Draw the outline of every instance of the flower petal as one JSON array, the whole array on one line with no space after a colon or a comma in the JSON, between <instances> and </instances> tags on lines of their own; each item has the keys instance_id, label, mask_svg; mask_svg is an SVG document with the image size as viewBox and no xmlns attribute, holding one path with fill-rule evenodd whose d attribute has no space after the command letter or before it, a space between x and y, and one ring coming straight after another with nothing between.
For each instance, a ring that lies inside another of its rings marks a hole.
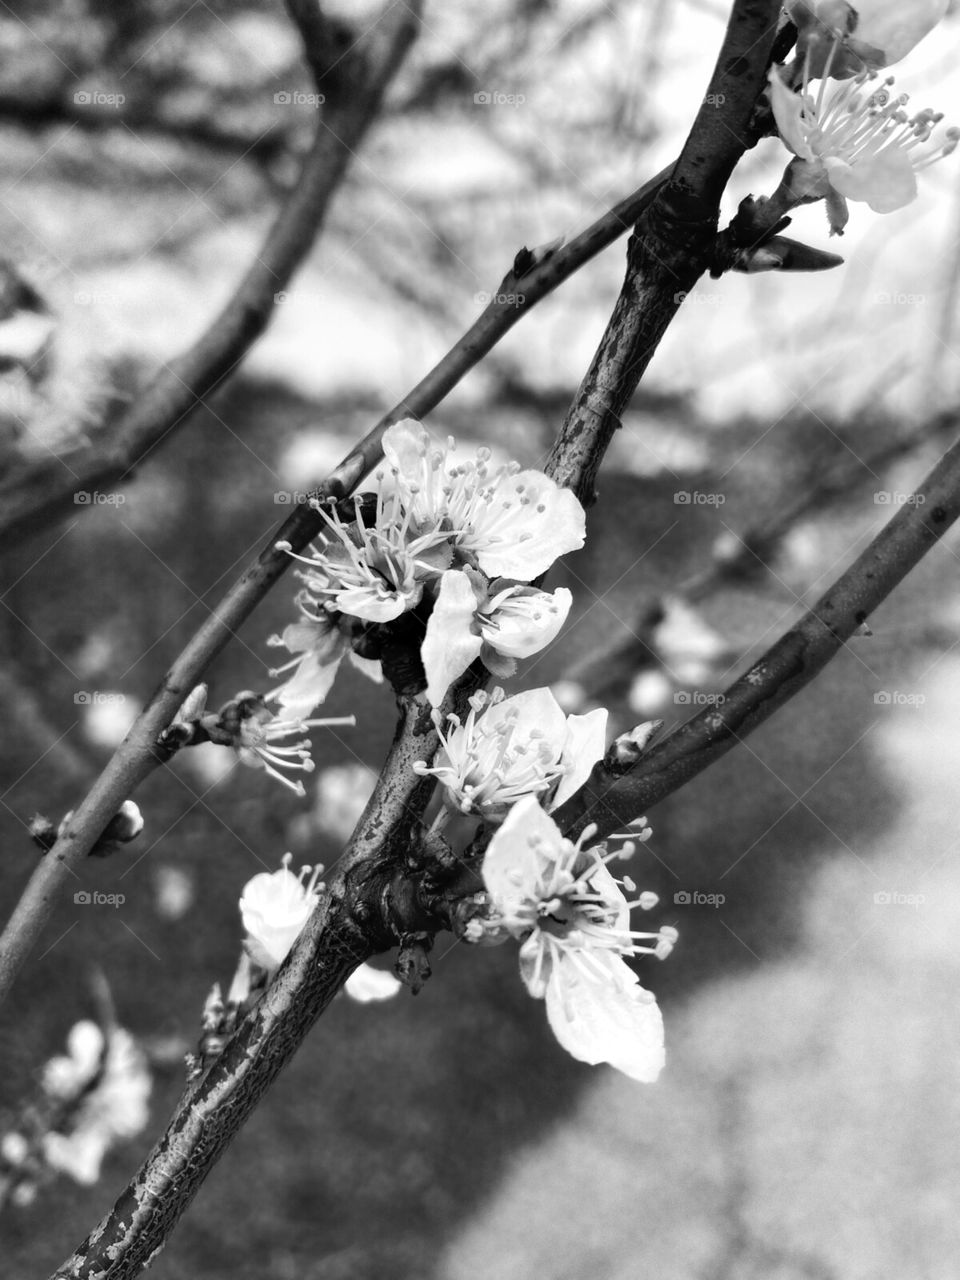
<instances>
[{"instance_id":1,"label":"flower petal","mask_svg":"<svg viewBox=\"0 0 960 1280\"><path fill-rule=\"evenodd\" d=\"M568 589L560 588L551 593L528 587L516 586L498 593L490 602L479 619L480 632L487 644L504 656L526 658L542 650L556 637L565 622L572 603L572 595Z\"/></svg>"},{"instance_id":2,"label":"flower petal","mask_svg":"<svg viewBox=\"0 0 960 1280\"><path fill-rule=\"evenodd\" d=\"M901 150L887 149L868 159L861 159L852 165L836 157L826 157L824 161L833 187L846 198L867 203L874 212L885 213L896 211L914 200L918 191L915 172L908 154Z\"/></svg>"},{"instance_id":3,"label":"flower petal","mask_svg":"<svg viewBox=\"0 0 960 1280\"><path fill-rule=\"evenodd\" d=\"M598 708L586 714L567 716L567 733L561 760L564 771L556 792L549 806L551 810L559 807L585 783L595 764L605 755L608 711L603 708Z\"/></svg>"},{"instance_id":4,"label":"flower petal","mask_svg":"<svg viewBox=\"0 0 960 1280\"><path fill-rule=\"evenodd\" d=\"M947 13L948 0L892 0L851 0L857 12L858 18L854 34L857 42L864 42L882 51L884 60L878 65L887 66L902 59Z\"/></svg>"},{"instance_id":5,"label":"flower petal","mask_svg":"<svg viewBox=\"0 0 960 1280\"><path fill-rule=\"evenodd\" d=\"M789 89L780 77L778 66L772 66L768 75L769 95L770 103L781 139L794 154L806 160L813 160L814 154L807 140L806 133L801 120L801 113L803 104L801 95Z\"/></svg>"},{"instance_id":6,"label":"flower petal","mask_svg":"<svg viewBox=\"0 0 960 1280\"><path fill-rule=\"evenodd\" d=\"M301 660L294 675L276 691L276 699L286 715L296 719L307 719L315 708L323 702L334 682L343 654L343 649L330 655L309 653Z\"/></svg>"},{"instance_id":7,"label":"flower petal","mask_svg":"<svg viewBox=\"0 0 960 1280\"><path fill-rule=\"evenodd\" d=\"M346 994L355 1001L365 1003L383 1001L393 997L401 990L402 983L392 974L363 962L346 981L344 987Z\"/></svg>"},{"instance_id":8,"label":"flower petal","mask_svg":"<svg viewBox=\"0 0 960 1280\"><path fill-rule=\"evenodd\" d=\"M504 821L496 830L485 854L482 869L484 884L497 909L507 915L514 914L513 908L524 899L534 896L540 879L542 861L530 841L539 839L551 847L558 847L562 838L559 829L533 796L527 796L512 806Z\"/></svg>"},{"instance_id":9,"label":"flower petal","mask_svg":"<svg viewBox=\"0 0 960 1280\"><path fill-rule=\"evenodd\" d=\"M519 952L521 978L532 998L543 999L546 994L549 978L555 966L553 953L543 934L538 929L522 943Z\"/></svg>"},{"instance_id":10,"label":"flower petal","mask_svg":"<svg viewBox=\"0 0 960 1280\"><path fill-rule=\"evenodd\" d=\"M411 596L406 596L400 592L390 591L385 585L382 593L366 587L351 588L340 591L336 597L337 609L354 617L373 622L385 622L394 620L415 603Z\"/></svg>"},{"instance_id":11,"label":"flower petal","mask_svg":"<svg viewBox=\"0 0 960 1280\"><path fill-rule=\"evenodd\" d=\"M385 458L390 468L398 472L400 478L408 484L416 485L422 480L424 463L425 430L419 421L409 418L392 425L384 432L382 443Z\"/></svg>"},{"instance_id":12,"label":"flower petal","mask_svg":"<svg viewBox=\"0 0 960 1280\"><path fill-rule=\"evenodd\" d=\"M619 957L593 954L593 958L610 971L610 981L586 979L568 952L553 966L546 992L546 1004L549 1023L559 1043L576 1059L592 1064L607 1063L639 1082L650 1083L657 1079L664 1065L663 1021L659 1008L650 994L640 987L635 975Z\"/></svg>"},{"instance_id":13,"label":"flower petal","mask_svg":"<svg viewBox=\"0 0 960 1280\"><path fill-rule=\"evenodd\" d=\"M539 471L527 470L511 478L510 487L521 495L507 507L500 501L492 502L488 508L489 519L478 520L473 528L458 539L459 545L474 552L481 568L491 577L504 577L526 582L544 573L559 556L583 546L585 539L585 511L573 492L563 488Z\"/></svg>"},{"instance_id":14,"label":"flower petal","mask_svg":"<svg viewBox=\"0 0 960 1280\"><path fill-rule=\"evenodd\" d=\"M347 655L352 666L363 674L374 683L381 684L384 679L381 662L376 659L364 658L350 650Z\"/></svg>"},{"instance_id":15,"label":"flower petal","mask_svg":"<svg viewBox=\"0 0 960 1280\"><path fill-rule=\"evenodd\" d=\"M434 707L439 706L451 684L463 674L479 654L484 641L474 631L474 619L477 607L477 599L468 574L459 570L450 570L443 573L438 594L427 624L425 637L421 647L421 658L427 680L426 696Z\"/></svg>"}]
</instances>

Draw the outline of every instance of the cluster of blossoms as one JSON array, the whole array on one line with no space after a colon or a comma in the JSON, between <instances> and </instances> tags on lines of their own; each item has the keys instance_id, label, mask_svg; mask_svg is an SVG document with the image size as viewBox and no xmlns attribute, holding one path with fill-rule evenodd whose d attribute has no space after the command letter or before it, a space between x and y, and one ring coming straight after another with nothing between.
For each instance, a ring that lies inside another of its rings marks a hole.
<instances>
[{"instance_id":1,"label":"cluster of blossoms","mask_svg":"<svg viewBox=\"0 0 960 1280\"><path fill-rule=\"evenodd\" d=\"M515 672L517 660L538 652L556 636L570 609L570 592L562 588L550 594L527 584L545 572L557 557L584 544L584 511L574 495L537 470L523 470L515 462L493 468L489 449L479 448L475 460L453 462L454 440L440 448L419 423L408 419L389 427L382 440L386 465L376 473L377 491L355 497L351 519L345 521L336 507L319 506L327 531L307 555L299 556L302 587L296 598L302 618L270 642L285 647L296 656L274 674L294 671L269 697L291 716L306 717L326 697L344 656L377 679L380 664L355 649L376 650L376 629L413 611L430 609L420 650L429 701L438 707L450 686L478 657L493 674L504 677Z\"/></svg>"},{"instance_id":2,"label":"cluster of blossoms","mask_svg":"<svg viewBox=\"0 0 960 1280\"><path fill-rule=\"evenodd\" d=\"M145 1056L130 1033L118 1026L104 1027L85 1019L73 1025L67 1037L67 1053L50 1058L43 1070L41 1080L42 1099L26 1115L24 1124L6 1134L0 1142L0 1201L7 1192L16 1203L28 1204L35 1195L38 1184L53 1173L63 1173L83 1185L93 1185L99 1178L104 1158L114 1146L139 1134L147 1125L152 1076Z\"/></svg>"},{"instance_id":3,"label":"cluster of blossoms","mask_svg":"<svg viewBox=\"0 0 960 1280\"><path fill-rule=\"evenodd\" d=\"M895 77L878 78L878 70L899 60L939 21L946 11L946 0L915 0L910 6L885 0L861 0L856 7L841 0L796 0L786 8L798 28L798 68L772 67L769 82L770 103L782 141L796 157L787 170L782 190L791 204L825 200L832 234L842 234L849 217L846 200L866 203L874 212L887 213L900 209L917 197L916 173L954 151L960 138L960 129L949 127L936 142L932 135L944 116L928 107L910 114L907 95L894 92ZM821 82L815 93L810 89L813 80ZM791 87L799 74L799 91Z\"/></svg>"},{"instance_id":4,"label":"cluster of blossoms","mask_svg":"<svg viewBox=\"0 0 960 1280\"><path fill-rule=\"evenodd\" d=\"M389 628L413 614L399 645L418 649L425 691L441 741L437 759L414 764L415 771L441 783L442 804L434 831L454 813L474 815L492 832L481 869L486 890L464 930L468 942L519 940L522 976L531 994L546 1001L550 1024L562 1045L581 1061L610 1063L637 1080L655 1080L663 1063L662 1022L655 998L641 987L625 958L642 954L667 955L676 936L672 928L644 934L629 930L629 909L655 905L653 893L628 901L605 862L634 852L632 840L614 854L565 839L549 815L577 791L606 752L607 711L566 716L551 692L542 688L507 697L501 687L472 695L465 717L440 712L448 691L476 660L501 679L556 637L571 607L569 590L544 591L531 585L559 556L584 544L584 511L575 496L538 471L491 464L490 450L478 449L475 459L456 463L453 440L440 448L418 422L404 421L386 430L376 492L356 495L346 516L338 505L318 506L326 532L299 562L298 620L271 641L295 656L273 674L287 677L266 699L280 706L275 719L247 716L248 734L304 723L326 696L345 656L376 679ZM321 868L291 872L289 854L278 871L253 877L240 898L247 964L272 978L322 898ZM346 985L357 999L385 999L400 985L384 972L363 965ZM637 841L651 834L640 819ZM280 748L266 766L279 766Z\"/></svg>"},{"instance_id":5,"label":"cluster of blossoms","mask_svg":"<svg viewBox=\"0 0 960 1280\"><path fill-rule=\"evenodd\" d=\"M657 896L648 892L629 903L605 865L610 859L630 856L637 846L633 839L611 854L600 847L583 847L597 829L589 827L575 844L564 837L550 815L582 786L605 753L607 712L601 708L582 716L565 716L549 689L537 689L508 697L497 687L490 694L476 693L464 721L451 714L436 763L414 765L417 772L434 776L443 784L445 811L474 814L495 828L481 866L489 907L487 916L475 916L465 928L467 941L520 940L520 974L532 997L545 998L549 1023L561 1045L576 1058L591 1063L607 1062L638 1081L655 1081L664 1061L662 1018L653 994L643 989L624 958L647 953L664 959L674 944L676 931L666 926L656 933L630 931L630 908L651 909ZM640 743L648 736L649 726L640 726L630 737ZM635 841L649 839L650 830L641 819Z\"/></svg>"}]
</instances>

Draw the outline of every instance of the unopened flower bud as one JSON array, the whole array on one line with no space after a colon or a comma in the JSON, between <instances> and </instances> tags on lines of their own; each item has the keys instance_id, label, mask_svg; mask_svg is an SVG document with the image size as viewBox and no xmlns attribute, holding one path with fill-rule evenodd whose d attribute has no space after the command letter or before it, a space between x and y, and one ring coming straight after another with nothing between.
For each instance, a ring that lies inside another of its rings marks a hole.
<instances>
[{"instance_id":1,"label":"unopened flower bud","mask_svg":"<svg viewBox=\"0 0 960 1280\"><path fill-rule=\"evenodd\" d=\"M612 773L625 773L634 767L652 739L663 726L663 720L651 720L640 724L627 733L620 735L609 747L604 758L604 764Z\"/></svg>"}]
</instances>

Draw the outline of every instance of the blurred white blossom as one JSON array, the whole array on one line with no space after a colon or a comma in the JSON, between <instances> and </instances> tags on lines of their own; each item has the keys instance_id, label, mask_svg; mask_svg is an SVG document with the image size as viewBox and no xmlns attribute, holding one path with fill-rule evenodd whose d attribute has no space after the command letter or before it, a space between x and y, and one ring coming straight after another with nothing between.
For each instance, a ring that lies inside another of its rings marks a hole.
<instances>
[{"instance_id":1,"label":"blurred white blossom","mask_svg":"<svg viewBox=\"0 0 960 1280\"><path fill-rule=\"evenodd\" d=\"M346 994L355 1001L361 1003L379 1002L394 997L401 988L402 984L394 975L363 962L346 981L344 987Z\"/></svg>"},{"instance_id":2,"label":"blurred white blossom","mask_svg":"<svg viewBox=\"0 0 960 1280\"><path fill-rule=\"evenodd\" d=\"M97 1182L104 1157L117 1142L136 1136L146 1126L152 1080L145 1056L127 1030L113 1026L105 1032L93 1021L81 1021L73 1026L67 1038L68 1053L49 1060L43 1072L43 1086L48 1095L65 1103L76 1102L62 1131L53 1130L42 1135L42 1155L49 1166L86 1185Z\"/></svg>"},{"instance_id":3,"label":"blurred white blossom","mask_svg":"<svg viewBox=\"0 0 960 1280\"><path fill-rule=\"evenodd\" d=\"M239 903L243 926L245 930L244 949L254 963L271 973L282 964L320 899L322 866L303 867L297 876L288 869L293 857L289 853L283 856L281 868L272 873L259 873L245 884Z\"/></svg>"}]
</instances>

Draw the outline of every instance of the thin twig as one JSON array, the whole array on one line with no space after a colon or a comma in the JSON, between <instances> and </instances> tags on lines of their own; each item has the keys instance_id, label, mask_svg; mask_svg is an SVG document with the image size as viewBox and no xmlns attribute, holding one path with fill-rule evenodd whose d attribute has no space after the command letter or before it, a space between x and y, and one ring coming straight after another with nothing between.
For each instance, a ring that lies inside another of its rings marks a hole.
<instances>
[{"instance_id":1,"label":"thin twig","mask_svg":"<svg viewBox=\"0 0 960 1280\"><path fill-rule=\"evenodd\" d=\"M826 594L723 694L717 704L704 710L651 749L626 776L616 776L601 763L586 784L553 815L558 824L573 839L588 823L596 823L601 838L647 811L649 807L678 789L738 743L807 685L960 516L960 441L947 452L920 487Z\"/></svg>"},{"instance_id":2,"label":"thin twig","mask_svg":"<svg viewBox=\"0 0 960 1280\"><path fill-rule=\"evenodd\" d=\"M720 197L738 159L756 140L750 126L769 63L780 11L780 0L736 0L710 85L671 177L639 221L629 243L626 278L611 319L559 433L546 469L559 483L574 488L584 505L594 502L596 473L622 414L677 310L709 264L716 237Z\"/></svg>"},{"instance_id":3,"label":"thin twig","mask_svg":"<svg viewBox=\"0 0 960 1280\"><path fill-rule=\"evenodd\" d=\"M231 298L197 341L186 352L162 367L105 439L99 438L81 450L47 458L11 475L0 488L0 536L10 542L48 526L51 520L76 510L73 496L79 491L105 490L123 481L202 404L204 399L234 372L268 324L275 311L276 294L283 290L313 245L357 147L377 115L386 88L415 35L418 25L412 10L399 5L363 45L344 54L326 35L318 6L304 6L297 1L289 6L302 34L305 53L319 91L328 99L319 117L315 137L295 183Z\"/></svg>"},{"instance_id":4,"label":"thin twig","mask_svg":"<svg viewBox=\"0 0 960 1280\"><path fill-rule=\"evenodd\" d=\"M109 1214L56 1273L55 1280L126 1280L139 1274L165 1242L217 1159L353 970L376 950L391 943L379 934L378 872L408 851L412 825L429 797L430 783L413 772L412 762L436 751L437 739L424 698L405 699L394 744L355 834L328 878L324 896L261 1002L247 1015L207 1073L187 1088L162 1138Z\"/></svg>"}]
</instances>

